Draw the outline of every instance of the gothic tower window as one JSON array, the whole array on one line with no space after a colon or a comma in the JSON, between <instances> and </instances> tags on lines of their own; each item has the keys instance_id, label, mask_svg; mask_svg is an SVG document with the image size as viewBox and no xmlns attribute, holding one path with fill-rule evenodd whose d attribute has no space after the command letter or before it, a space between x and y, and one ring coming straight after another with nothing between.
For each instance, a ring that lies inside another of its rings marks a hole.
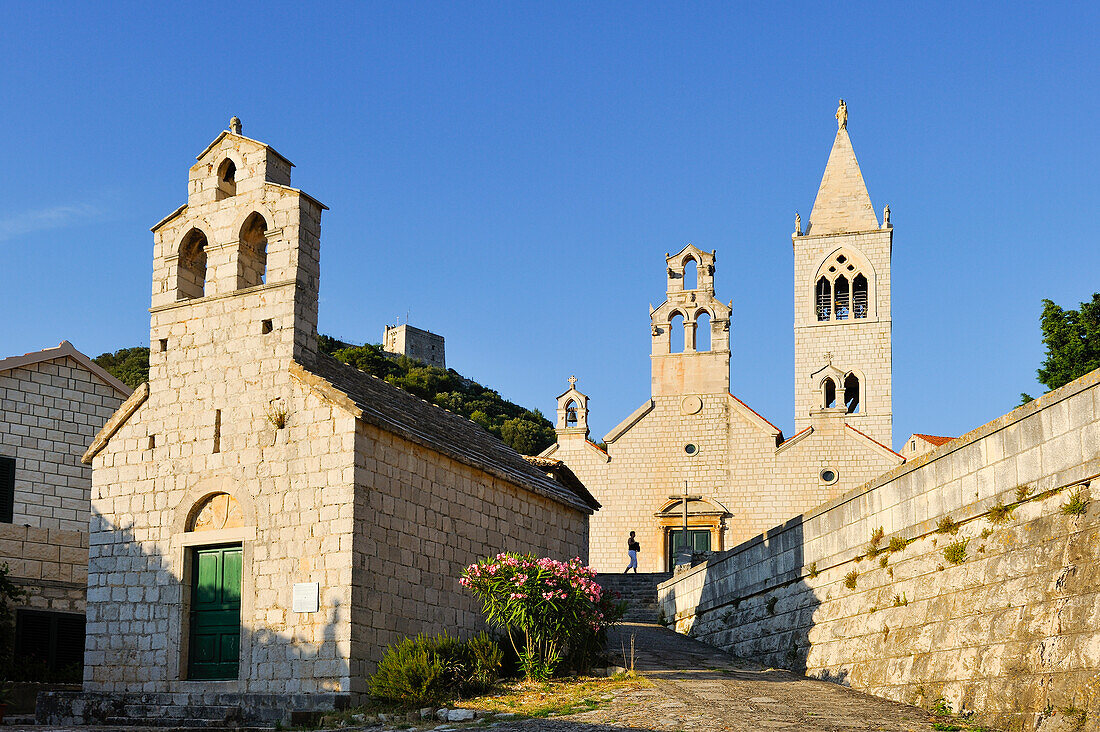
<instances>
[{"instance_id":1,"label":"gothic tower window","mask_svg":"<svg viewBox=\"0 0 1100 732\"><path fill-rule=\"evenodd\" d=\"M263 216L254 212L246 220L242 227L239 238L239 248L237 274L237 289L256 286L266 283L266 267L267 263L266 238L267 223Z\"/></svg>"},{"instance_id":2,"label":"gothic tower window","mask_svg":"<svg viewBox=\"0 0 1100 732\"><path fill-rule=\"evenodd\" d=\"M698 266L694 258L689 256L684 262L683 290L693 290L698 289Z\"/></svg>"},{"instance_id":3,"label":"gothic tower window","mask_svg":"<svg viewBox=\"0 0 1100 732\"><path fill-rule=\"evenodd\" d=\"M818 281L816 287L816 309L818 321L826 321L830 320L832 309L832 290L831 283L826 277L822 276Z\"/></svg>"},{"instance_id":4,"label":"gothic tower window","mask_svg":"<svg viewBox=\"0 0 1100 732\"><path fill-rule=\"evenodd\" d=\"M191 229L181 242L178 257L177 286L177 299L203 298L207 271L207 257L206 253L207 239L206 235L199 229Z\"/></svg>"},{"instance_id":5,"label":"gothic tower window","mask_svg":"<svg viewBox=\"0 0 1100 732\"><path fill-rule=\"evenodd\" d=\"M836 385L832 378L826 378L822 383L823 407L826 408L832 408L836 406Z\"/></svg>"},{"instance_id":6,"label":"gothic tower window","mask_svg":"<svg viewBox=\"0 0 1100 732\"><path fill-rule=\"evenodd\" d=\"M683 315L678 312L674 312L671 317L669 323L669 353L683 353L685 342L684 337L685 331L685 321Z\"/></svg>"},{"instance_id":7,"label":"gothic tower window","mask_svg":"<svg viewBox=\"0 0 1100 732\"><path fill-rule=\"evenodd\" d=\"M236 195L236 165L232 159L228 158L221 163L218 169L217 182L218 180L218 200Z\"/></svg>"},{"instance_id":8,"label":"gothic tower window","mask_svg":"<svg viewBox=\"0 0 1100 732\"><path fill-rule=\"evenodd\" d=\"M711 315L705 310L700 310L696 315L696 325L695 336L696 340L695 347L696 351L711 351Z\"/></svg>"},{"instance_id":9,"label":"gothic tower window","mask_svg":"<svg viewBox=\"0 0 1100 732\"><path fill-rule=\"evenodd\" d=\"M834 309L836 320L844 320L848 319L850 310L849 297L849 284L847 279L842 275L836 279L834 284L835 292L835 304Z\"/></svg>"},{"instance_id":10,"label":"gothic tower window","mask_svg":"<svg viewBox=\"0 0 1100 732\"><path fill-rule=\"evenodd\" d=\"M851 373L846 376L844 383L844 396L846 404L847 413L852 414L859 413L861 397L860 390L860 383L858 378L855 374Z\"/></svg>"},{"instance_id":11,"label":"gothic tower window","mask_svg":"<svg viewBox=\"0 0 1100 732\"><path fill-rule=\"evenodd\" d=\"M859 257L842 251L829 258L819 270L814 286L814 310L817 321L821 322L868 318L871 305L870 281L868 268L860 263Z\"/></svg>"}]
</instances>

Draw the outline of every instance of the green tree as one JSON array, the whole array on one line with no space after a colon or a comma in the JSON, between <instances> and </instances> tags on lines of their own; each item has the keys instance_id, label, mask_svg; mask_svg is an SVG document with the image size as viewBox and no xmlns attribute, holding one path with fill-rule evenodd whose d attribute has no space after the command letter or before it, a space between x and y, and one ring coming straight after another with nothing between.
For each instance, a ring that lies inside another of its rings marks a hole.
<instances>
[{"instance_id":1,"label":"green tree","mask_svg":"<svg viewBox=\"0 0 1100 732\"><path fill-rule=\"evenodd\" d=\"M149 368L149 347L140 346L121 349L112 353L104 353L92 360L133 390L140 385L148 380Z\"/></svg>"},{"instance_id":2,"label":"green tree","mask_svg":"<svg viewBox=\"0 0 1100 732\"><path fill-rule=\"evenodd\" d=\"M15 622L12 604L24 598L26 594L24 590L9 579L9 566L5 563L0 566L0 680L13 680Z\"/></svg>"},{"instance_id":3,"label":"green tree","mask_svg":"<svg viewBox=\"0 0 1100 732\"><path fill-rule=\"evenodd\" d=\"M1039 381L1051 390L1062 386L1100 367L1100 293L1095 293L1090 301L1081 303L1078 310L1064 309L1048 299L1043 300L1043 309L1040 322L1046 353L1045 360L1037 371ZM1021 393L1022 403L1030 401L1032 397Z\"/></svg>"}]
</instances>

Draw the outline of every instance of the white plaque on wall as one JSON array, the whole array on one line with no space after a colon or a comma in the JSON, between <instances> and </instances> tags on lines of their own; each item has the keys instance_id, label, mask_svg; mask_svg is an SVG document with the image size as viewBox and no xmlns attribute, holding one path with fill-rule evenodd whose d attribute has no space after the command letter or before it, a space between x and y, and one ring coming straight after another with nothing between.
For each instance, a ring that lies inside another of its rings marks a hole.
<instances>
[{"instance_id":1,"label":"white plaque on wall","mask_svg":"<svg viewBox=\"0 0 1100 732\"><path fill-rule=\"evenodd\" d=\"M304 613L308 613L317 612L319 608L319 583L295 583L293 586L293 599L292 606L293 612Z\"/></svg>"}]
</instances>

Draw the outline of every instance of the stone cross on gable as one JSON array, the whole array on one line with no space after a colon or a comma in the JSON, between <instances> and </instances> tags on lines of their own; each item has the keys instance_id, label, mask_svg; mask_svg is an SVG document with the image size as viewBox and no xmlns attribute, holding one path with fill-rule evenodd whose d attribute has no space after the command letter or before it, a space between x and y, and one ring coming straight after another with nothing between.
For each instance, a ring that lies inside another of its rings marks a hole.
<instances>
[{"instance_id":1,"label":"stone cross on gable","mask_svg":"<svg viewBox=\"0 0 1100 732\"><path fill-rule=\"evenodd\" d=\"M568 380L571 386L571 389L575 388L575 385L577 381L577 377L574 376L576 375L571 375Z\"/></svg>"},{"instance_id":2,"label":"stone cross on gable","mask_svg":"<svg viewBox=\"0 0 1100 732\"><path fill-rule=\"evenodd\" d=\"M833 356L832 352L827 352L823 354L823 358L826 362L828 364L832 364Z\"/></svg>"}]
</instances>

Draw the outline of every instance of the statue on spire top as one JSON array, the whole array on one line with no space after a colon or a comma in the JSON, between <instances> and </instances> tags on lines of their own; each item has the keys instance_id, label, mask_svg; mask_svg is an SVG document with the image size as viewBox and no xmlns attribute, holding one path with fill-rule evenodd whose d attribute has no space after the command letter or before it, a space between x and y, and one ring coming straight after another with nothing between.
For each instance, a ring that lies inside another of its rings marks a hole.
<instances>
[{"instance_id":1,"label":"statue on spire top","mask_svg":"<svg viewBox=\"0 0 1100 732\"><path fill-rule=\"evenodd\" d=\"M835 115L838 122L838 129L846 129L847 118L848 116L846 105L843 99L840 99L838 108Z\"/></svg>"}]
</instances>

